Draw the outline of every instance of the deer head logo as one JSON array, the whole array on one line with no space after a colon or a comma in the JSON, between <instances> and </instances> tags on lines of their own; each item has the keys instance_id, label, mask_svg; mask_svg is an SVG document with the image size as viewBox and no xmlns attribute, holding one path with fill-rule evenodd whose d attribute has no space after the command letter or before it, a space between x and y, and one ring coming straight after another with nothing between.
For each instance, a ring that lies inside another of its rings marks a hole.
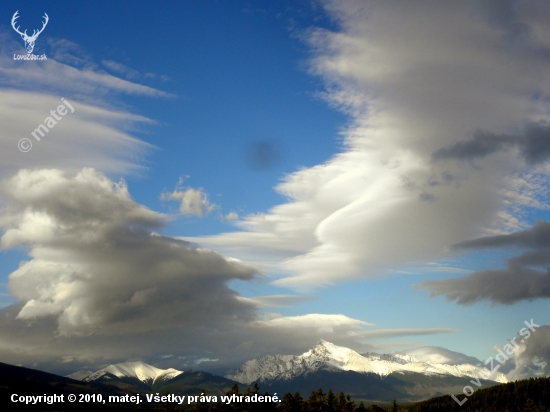
<instances>
[{"instance_id":1,"label":"deer head logo","mask_svg":"<svg viewBox=\"0 0 550 412\"><path fill-rule=\"evenodd\" d=\"M27 35L26 30L22 33L19 29L19 26L15 27L16 21L19 17L18 14L18 10L13 15L11 23L14 30L19 34L20 34L25 43L25 47L27 51L27 53L32 54L36 39L46 26L49 20L48 14L44 13L44 18L45 20L41 29L39 30L34 30L32 35L30 36Z\"/></svg>"}]
</instances>

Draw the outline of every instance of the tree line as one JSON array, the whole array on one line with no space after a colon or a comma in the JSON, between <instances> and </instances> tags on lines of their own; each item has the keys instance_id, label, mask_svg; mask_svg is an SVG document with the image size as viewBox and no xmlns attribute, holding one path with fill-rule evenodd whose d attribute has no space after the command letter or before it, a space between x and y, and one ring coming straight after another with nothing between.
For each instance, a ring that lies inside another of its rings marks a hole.
<instances>
[{"instance_id":1,"label":"tree line","mask_svg":"<svg viewBox=\"0 0 550 412\"><path fill-rule=\"evenodd\" d=\"M272 403L233 402L229 404L219 401L216 403L202 403L198 402L192 405L190 411L195 412L387 412L388 409L383 409L375 405L365 406L361 400L358 404L343 392L336 394L330 389L325 393L320 387L317 391L312 391L309 397L305 399L297 392L293 394L289 393L283 396L280 402ZM256 394L260 394L258 385L256 384L251 388L247 388L243 394L239 393L239 388L236 383L227 393L228 396L237 395L252 396ZM389 410L393 412L402 411L398 406L395 400L393 406ZM271 396L265 392L264 396Z\"/></svg>"},{"instance_id":2,"label":"tree line","mask_svg":"<svg viewBox=\"0 0 550 412\"><path fill-rule=\"evenodd\" d=\"M449 395L434 398L407 406L400 405L394 400L392 405L382 407L375 405L365 406L363 402L356 402L342 392L336 394L330 389L326 392L321 388L312 392L306 400L297 392L293 394L288 393L282 397L281 401L276 403L232 402L228 404L220 401L213 403L200 402L190 405L189 412L550 412L550 377L539 378L517 381L478 390L460 407ZM252 396L260 393L258 385L246 389L244 393L239 393L239 388L236 384L227 392L227 396L236 395ZM166 410L176 410L173 405L166 405ZM456 395L460 400L464 396ZM264 396L272 396L264 392Z\"/></svg>"}]
</instances>

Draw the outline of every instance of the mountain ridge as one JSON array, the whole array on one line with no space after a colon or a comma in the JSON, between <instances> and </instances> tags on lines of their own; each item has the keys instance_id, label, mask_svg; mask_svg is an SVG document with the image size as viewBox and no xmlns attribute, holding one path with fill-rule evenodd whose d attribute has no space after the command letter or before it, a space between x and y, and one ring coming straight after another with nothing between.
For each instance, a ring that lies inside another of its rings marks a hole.
<instances>
[{"instance_id":1,"label":"mountain ridge","mask_svg":"<svg viewBox=\"0 0 550 412\"><path fill-rule=\"evenodd\" d=\"M147 392L154 391L162 391L178 395L195 395L205 389L211 394L222 395L233 386L236 382L223 377L200 371L190 372L184 372L173 368L165 369L160 369L141 361L136 362L126 362L110 365L95 372L85 371L79 371L67 376L85 383L96 383L123 390Z\"/></svg>"},{"instance_id":2,"label":"mountain ridge","mask_svg":"<svg viewBox=\"0 0 550 412\"><path fill-rule=\"evenodd\" d=\"M469 364L451 365L422 361L410 355L393 355L369 353L362 355L351 349L333 344L321 339L312 349L300 355L266 355L248 361L232 374L226 375L226 378L245 384L257 383L267 383L279 380L290 380L302 375L307 375L321 370L336 371L351 371L359 373L372 373L382 378L392 374L415 373L426 375L435 375L452 376L462 378L475 378L480 376L484 377L483 368L477 365ZM504 374L496 372L491 380L502 383L508 382Z\"/></svg>"},{"instance_id":3,"label":"mountain ridge","mask_svg":"<svg viewBox=\"0 0 550 412\"><path fill-rule=\"evenodd\" d=\"M120 379L136 379L148 386L152 388L155 385L161 382L166 382L182 374L184 372L171 368L165 370L157 368L144 362L138 361L133 362L128 362L111 365L98 371L92 373L85 377L80 379L85 382L90 382L97 381L103 378L108 379L112 379L110 375ZM68 376L76 377L85 371L80 371Z\"/></svg>"}]
</instances>

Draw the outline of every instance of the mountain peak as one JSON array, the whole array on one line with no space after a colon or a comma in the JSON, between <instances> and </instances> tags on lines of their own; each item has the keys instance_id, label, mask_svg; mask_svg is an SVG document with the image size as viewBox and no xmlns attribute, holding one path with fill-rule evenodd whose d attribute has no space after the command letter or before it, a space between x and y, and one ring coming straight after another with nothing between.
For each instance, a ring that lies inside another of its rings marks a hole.
<instances>
[{"instance_id":1,"label":"mountain peak","mask_svg":"<svg viewBox=\"0 0 550 412\"><path fill-rule=\"evenodd\" d=\"M128 379L136 379L152 387L157 381L168 381L183 373L184 372L171 368L165 370L157 368L142 361L133 361L110 365L81 379L86 382L96 381L102 379L110 379L117 378L121 380Z\"/></svg>"},{"instance_id":2,"label":"mountain peak","mask_svg":"<svg viewBox=\"0 0 550 412\"><path fill-rule=\"evenodd\" d=\"M330 351L336 351L340 349L345 349L349 350L348 348L342 347L334 344L325 340L321 339L319 339L319 340L315 346L311 349L315 349L316 347L320 347L325 348Z\"/></svg>"}]
</instances>

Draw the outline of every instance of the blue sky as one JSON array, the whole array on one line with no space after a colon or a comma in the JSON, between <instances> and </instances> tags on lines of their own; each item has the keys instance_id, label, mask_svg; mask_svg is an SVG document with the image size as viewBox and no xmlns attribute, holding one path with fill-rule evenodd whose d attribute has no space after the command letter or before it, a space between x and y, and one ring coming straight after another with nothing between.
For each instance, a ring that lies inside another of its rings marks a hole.
<instances>
[{"instance_id":1,"label":"blue sky","mask_svg":"<svg viewBox=\"0 0 550 412\"><path fill-rule=\"evenodd\" d=\"M179 368L192 366L194 358L222 359L200 365L217 372L230 370L251 355L304 352L320 338L362 351L398 352L421 346L440 346L484 360L518 333L525 319L548 325L548 283L545 235L547 215L550 147L549 66L550 31L542 18L550 13L544 2L441 2L437 8L424 1L402 3L323 1L249 1L107 2L76 4L69 2L7 2L1 15L0 97L3 131L0 140L2 293L0 301L14 336L4 342L0 360L64 372L137 357L163 367L177 357ZM26 54L21 38L10 25L16 9L21 30L39 28L45 11L50 20L36 41L34 55L47 54L47 62L14 61L13 54ZM545 325L509 368L512 376L527 376L531 359L547 357ZM40 142L30 134L63 99L75 106ZM33 148L25 154L16 148L21 138L29 138ZM149 343L128 345L138 335ZM24 347L16 357L11 347Z\"/></svg>"}]
</instances>

